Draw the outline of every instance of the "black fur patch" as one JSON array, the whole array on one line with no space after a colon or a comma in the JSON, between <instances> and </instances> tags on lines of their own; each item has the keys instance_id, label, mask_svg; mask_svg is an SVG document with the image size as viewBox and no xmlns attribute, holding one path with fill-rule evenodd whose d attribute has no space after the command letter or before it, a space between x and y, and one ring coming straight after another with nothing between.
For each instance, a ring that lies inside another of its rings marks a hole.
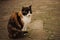
<instances>
[{"instance_id":1,"label":"black fur patch","mask_svg":"<svg viewBox=\"0 0 60 40\"><path fill-rule=\"evenodd\" d=\"M23 24L22 24L20 16L18 16L18 12L16 13L17 17L18 24L19 23L21 26L20 30L21 29L23 28Z\"/></svg>"},{"instance_id":2,"label":"black fur patch","mask_svg":"<svg viewBox=\"0 0 60 40\"><path fill-rule=\"evenodd\" d=\"M31 6L27 7L23 7L22 9L22 13L24 16L28 14L30 12L32 15L32 11Z\"/></svg>"}]
</instances>

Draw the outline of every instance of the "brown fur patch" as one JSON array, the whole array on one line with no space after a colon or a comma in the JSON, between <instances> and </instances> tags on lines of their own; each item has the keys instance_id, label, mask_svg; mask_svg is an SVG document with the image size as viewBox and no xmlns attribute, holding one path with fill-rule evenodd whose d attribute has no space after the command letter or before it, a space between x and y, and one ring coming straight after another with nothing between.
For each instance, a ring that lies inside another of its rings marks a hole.
<instances>
[{"instance_id":1,"label":"brown fur patch","mask_svg":"<svg viewBox=\"0 0 60 40\"><path fill-rule=\"evenodd\" d=\"M11 19L14 19L15 20L17 25L18 25L17 16L16 17L16 12L15 12L11 15ZM23 16L21 10L19 13L18 11L18 17L19 15L22 20ZM21 19L21 21L24 26L24 23Z\"/></svg>"},{"instance_id":2,"label":"brown fur patch","mask_svg":"<svg viewBox=\"0 0 60 40\"><path fill-rule=\"evenodd\" d=\"M16 15L16 12L12 13L11 17L10 18L8 23L8 27L7 28L9 33L9 37L11 35L13 36L14 34L16 34L16 32L20 32L21 31L21 29L18 29L24 26L24 22L21 19L23 18L22 12L18 12L18 16L20 17L20 21L17 20L17 15ZM21 26L21 23L23 26ZM15 26L16 23L16 26ZM20 22L20 24L19 23ZM14 25L13 24L14 24ZM20 25L20 26L19 26Z\"/></svg>"}]
</instances>

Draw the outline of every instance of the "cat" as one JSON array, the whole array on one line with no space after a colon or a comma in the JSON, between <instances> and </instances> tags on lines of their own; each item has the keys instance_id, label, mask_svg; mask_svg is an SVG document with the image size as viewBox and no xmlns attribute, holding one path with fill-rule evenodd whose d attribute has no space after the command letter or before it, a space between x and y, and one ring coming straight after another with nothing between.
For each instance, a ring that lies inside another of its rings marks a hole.
<instances>
[{"instance_id":1,"label":"cat","mask_svg":"<svg viewBox=\"0 0 60 40\"><path fill-rule=\"evenodd\" d=\"M32 13L31 5L27 7L22 7L22 10L18 12L14 12L10 17L9 21L8 22L8 26L7 27L9 35L10 38L15 37L13 38L17 37L18 34L25 33L23 34L28 33L27 28L27 23L28 25L31 21Z\"/></svg>"}]
</instances>

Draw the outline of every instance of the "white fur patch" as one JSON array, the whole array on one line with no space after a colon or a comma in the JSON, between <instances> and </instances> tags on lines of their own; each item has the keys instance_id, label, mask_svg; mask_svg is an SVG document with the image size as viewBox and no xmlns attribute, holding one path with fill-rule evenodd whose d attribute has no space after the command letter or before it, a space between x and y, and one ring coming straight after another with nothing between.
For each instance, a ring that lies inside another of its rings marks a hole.
<instances>
[{"instance_id":1,"label":"white fur patch","mask_svg":"<svg viewBox=\"0 0 60 40\"><path fill-rule=\"evenodd\" d=\"M24 23L24 27L23 27L22 31L27 31L27 26L31 21L31 14L29 12L25 17L24 15L22 19Z\"/></svg>"}]
</instances>

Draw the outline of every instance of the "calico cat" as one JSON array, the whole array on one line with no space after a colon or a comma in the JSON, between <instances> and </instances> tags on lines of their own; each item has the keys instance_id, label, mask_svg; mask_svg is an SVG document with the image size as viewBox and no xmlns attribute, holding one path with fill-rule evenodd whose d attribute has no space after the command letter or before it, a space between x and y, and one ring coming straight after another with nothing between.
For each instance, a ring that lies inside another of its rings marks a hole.
<instances>
[{"instance_id":1,"label":"calico cat","mask_svg":"<svg viewBox=\"0 0 60 40\"><path fill-rule=\"evenodd\" d=\"M27 23L28 25L31 21L32 12L31 5L28 7L22 7L22 10L18 12L13 13L10 18L8 22L8 26L7 27L9 35L10 38L15 37L13 38L17 37L18 33L19 35L23 33L24 34L28 32L27 29Z\"/></svg>"}]
</instances>

